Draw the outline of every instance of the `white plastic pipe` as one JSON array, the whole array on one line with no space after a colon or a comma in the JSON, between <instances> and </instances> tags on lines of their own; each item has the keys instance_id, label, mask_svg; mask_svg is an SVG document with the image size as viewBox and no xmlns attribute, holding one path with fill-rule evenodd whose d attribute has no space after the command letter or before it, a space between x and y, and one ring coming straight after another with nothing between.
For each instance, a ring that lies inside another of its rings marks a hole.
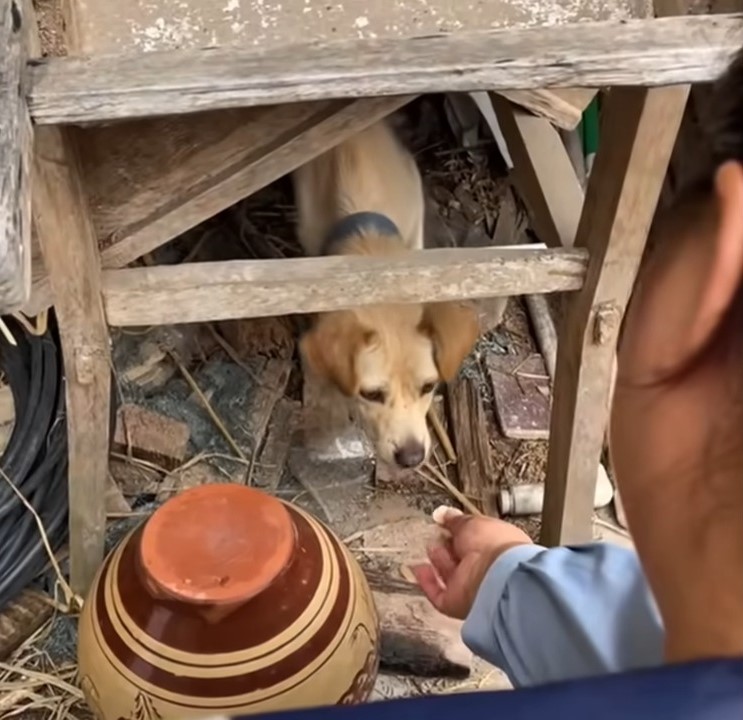
<instances>
[{"instance_id":1,"label":"white plastic pipe","mask_svg":"<svg viewBox=\"0 0 743 720\"><path fill-rule=\"evenodd\" d=\"M519 516L537 514L542 512L544 501L544 484L534 484L512 485L501 489L498 494L497 501L500 514L507 516ZM614 489L603 466L599 464L594 500L594 509L606 507L613 499Z\"/></svg>"}]
</instances>

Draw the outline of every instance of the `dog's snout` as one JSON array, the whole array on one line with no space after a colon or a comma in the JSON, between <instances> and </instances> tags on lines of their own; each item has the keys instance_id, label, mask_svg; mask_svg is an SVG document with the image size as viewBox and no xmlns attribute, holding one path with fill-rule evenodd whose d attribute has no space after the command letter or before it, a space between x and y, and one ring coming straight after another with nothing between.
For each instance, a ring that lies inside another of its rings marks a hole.
<instances>
[{"instance_id":1,"label":"dog's snout","mask_svg":"<svg viewBox=\"0 0 743 720\"><path fill-rule=\"evenodd\" d=\"M403 468L412 468L416 467L422 463L425 457L425 448L421 443L414 441L408 443L397 449L394 455L395 461L397 465Z\"/></svg>"}]
</instances>

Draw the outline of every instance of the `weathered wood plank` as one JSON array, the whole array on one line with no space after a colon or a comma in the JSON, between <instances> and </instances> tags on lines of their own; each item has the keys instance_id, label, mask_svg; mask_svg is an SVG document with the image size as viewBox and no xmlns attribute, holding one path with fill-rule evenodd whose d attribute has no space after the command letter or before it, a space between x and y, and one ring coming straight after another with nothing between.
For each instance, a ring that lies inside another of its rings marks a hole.
<instances>
[{"instance_id":1,"label":"weathered wood plank","mask_svg":"<svg viewBox=\"0 0 743 720\"><path fill-rule=\"evenodd\" d=\"M689 0L654 0L653 6L656 16L661 17L677 15L686 15L690 10L693 3Z\"/></svg>"},{"instance_id":2,"label":"weathered wood plank","mask_svg":"<svg viewBox=\"0 0 743 720\"><path fill-rule=\"evenodd\" d=\"M70 555L71 584L77 592L85 593L103 558L105 529L105 499L108 475L110 386L111 366L108 331L100 295L100 269L96 242L71 131L49 127L37 129L34 176L35 220L53 295L60 332L66 375L67 415L69 453Z\"/></svg>"},{"instance_id":3,"label":"weathered wood plank","mask_svg":"<svg viewBox=\"0 0 743 720\"><path fill-rule=\"evenodd\" d=\"M408 103L412 97L399 96L296 104L209 113L192 117L161 118L87 129L83 170L100 247L102 265L106 268L123 267L286 174ZM51 291L45 273L35 274L31 296L23 311L32 316L52 304Z\"/></svg>"},{"instance_id":4,"label":"weathered wood plank","mask_svg":"<svg viewBox=\"0 0 743 720\"><path fill-rule=\"evenodd\" d=\"M596 94L596 90L588 88L554 88L556 89L504 90L498 93L515 104L565 130L572 130L576 128L582 117L583 112Z\"/></svg>"},{"instance_id":5,"label":"weathered wood plank","mask_svg":"<svg viewBox=\"0 0 743 720\"><path fill-rule=\"evenodd\" d=\"M101 261L104 267L122 267L290 172L354 134L392 113L413 99L404 96L302 104L247 110L230 120L229 132L216 136L213 144L205 146L206 124L197 118L181 118L149 121L155 127L114 127L90 131L102 135L95 145L103 155L101 163L85 159L86 180L94 202L98 204L94 215L100 238L106 239ZM176 157L152 152L152 137L164 137L159 131L166 121L173 130L174 120L178 122L177 134L187 137ZM131 160L120 167L117 179L109 180L115 161L111 156L111 147L118 147L119 154L128 147ZM209 117L210 124L224 127L228 112ZM144 174L148 181L143 189L138 179ZM102 186L105 192L98 194L96 188ZM122 182L122 173L130 182Z\"/></svg>"},{"instance_id":6,"label":"weathered wood plank","mask_svg":"<svg viewBox=\"0 0 743 720\"><path fill-rule=\"evenodd\" d=\"M418 251L398 258L378 258L357 256L201 263L173 266L142 267L103 271L103 288L107 317L111 325L128 326L196 322L300 313L320 312L379 303L425 302L575 290L581 287L587 259L586 250L522 248L437 249Z\"/></svg>"},{"instance_id":7,"label":"weathered wood plank","mask_svg":"<svg viewBox=\"0 0 743 720\"><path fill-rule=\"evenodd\" d=\"M664 85L712 80L725 69L734 52L743 44L743 16L738 14L589 23L444 34L398 39L367 39L307 44L265 51L234 47L41 60L31 63L29 105L33 118L41 124L90 122L319 99L394 95L432 92L638 85Z\"/></svg>"},{"instance_id":8,"label":"weathered wood plank","mask_svg":"<svg viewBox=\"0 0 743 720\"><path fill-rule=\"evenodd\" d=\"M0 661L4 661L52 615L53 609L52 603L39 593L30 590L26 590L4 608L0 614ZM0 711L3 705L0 701Z\"/></svg>"},{"instance_id":9,"label":"weathered wood plank","mask_svg":"<svg viewBox=\"0 0 743 720\"><path fill-rule=\"evenodd\" d=\"M584 208L576 234L575 247L589 250L590 258L582 290L568 298L560 327L541 541L547 545L590 542L594 491L607 419L613 361L618 333L646 241L688 95L688 85L673 88L645 89L640 88L612 89L605 107L602 140L588 185Z\"/></svg>"},{"instance_id":10,"label":"weathered wood plank","mask_svg":"<svg viewBox=\"0 0 743 720\"><path fill-rule=\"evenodd\" d=\"M28 298L31 285L31 206L30 175L33 134L23 86L23 78L26 62L24 18L22 7L14 0L0 0L0 313L4 314L18 309Z\"/></svg>"},{"instance_id":11,"label":"weathered wood plank","mask_svg":"<svg viewBox=\"0 0 743 720\"><path fill-rule=\"evenodd\" d=\"M288 459L294 431L297 428L301 412L301 402L282 397L277 402L267 426L263 445L259 453L252 480L255 486L266 489L270 492L275 492L282 479Z\"/></svg>"},{"instance_id":12,"label":"weathered wood plank","mask_svg":"<svg viewBox=\"0 0 743 720\"><path fill-rule=\"evenodd\" d=\"M495 480L490 451L487 420L477 384L472 378L461 375L446 387L449 424L453 435L457 458L456 470L461 491L482 511L487 507L489 493Z\"/></svg>"},{"instance_id":13,"label":"weathered wood plank","mask_svg":"<svg viewBox=\"0 0 743 720\"><path fill-rule=\"evenodd\" d=\"M68 451L70 582L74 590L82 595L86 592L103 558L104 552L109 449L111 360L108 333L100 293L100 269L96 239L82 177L74 133L62 128L36 128L32 173L32 210L36 233L44 264L49 270L49 284L54 297L66 375ZM28 21L26 27L29 52L36 57L41 51L32 0L21 0Z\"/></svg>"},{"instance_id":14,"label":"weathered wood plank","mask_svg":"<svg viewBox=\"0 0 743 720\"><path fill-rule=\"evenodd\" d=\"M543 358L538 354L511 354L503 355L492 353L486 356L486 366L493 395L493 403L497 419L504 437L519 440L547 440L549 436L550 408L550 377L547 372Z\"/></svg>"}]
</instances>

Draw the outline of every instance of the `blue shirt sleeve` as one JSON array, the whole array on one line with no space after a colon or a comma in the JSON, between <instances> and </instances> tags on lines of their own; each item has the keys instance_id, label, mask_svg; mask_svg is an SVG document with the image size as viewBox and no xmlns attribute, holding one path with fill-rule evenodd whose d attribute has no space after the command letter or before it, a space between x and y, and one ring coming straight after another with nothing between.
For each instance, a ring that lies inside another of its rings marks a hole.
<instances>
[{"instance_id":1,"label":"blue shirt sleeve","mask_svg":"<svg viewBox=\"0 0 743 720\"><path fill-rule=\"evenodd\" d=\"M663 656L663 632L660 617L635 552L607 544L593 544L574 548L563 547L548 549L534 545L518 546L503 553L488 571L462 629L463 641L474 653L506 672L514 686L519 687L659 665Z\"/></svg>"}]
</instances>

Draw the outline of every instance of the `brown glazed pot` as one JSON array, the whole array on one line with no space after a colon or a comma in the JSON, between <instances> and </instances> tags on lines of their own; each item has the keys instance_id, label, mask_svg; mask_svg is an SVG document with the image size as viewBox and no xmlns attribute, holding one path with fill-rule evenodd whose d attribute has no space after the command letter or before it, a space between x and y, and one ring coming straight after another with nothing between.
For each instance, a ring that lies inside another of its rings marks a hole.
<instances>
[{"instance_id":1,"label":"brown glazed pot","mask_svg":"<svg viewBox=\"0 0 743 720\"><path fill-rule=\"evenodd\" d=\"M364 702L371 692L379 662L379 627L371 593L358 564L343 545L323 524L299 509L254 489L234 484L214 484L191 489L168 501L142 526L132 532L108 556L95 579L80 618L78 655L81 683L87 701L100 720L168 720L257 713L293 708Z\"/></svg>"}]
</instances>

